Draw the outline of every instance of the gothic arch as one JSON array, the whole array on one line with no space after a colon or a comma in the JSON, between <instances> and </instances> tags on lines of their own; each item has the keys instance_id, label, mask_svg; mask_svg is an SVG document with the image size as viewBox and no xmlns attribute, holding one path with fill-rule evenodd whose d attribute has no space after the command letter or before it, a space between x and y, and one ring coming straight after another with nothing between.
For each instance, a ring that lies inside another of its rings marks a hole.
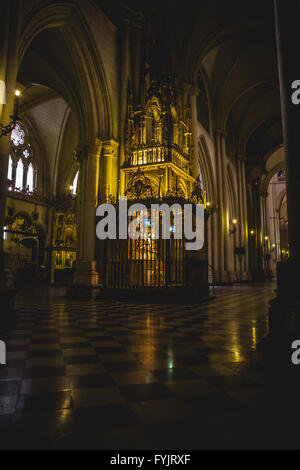
<instances>
[{"instance_id":1,"label":"gothic arch","mask_svg":"<svg viewBox=\"0 0 300 470\"><path fill-rule=\"evenodd\" d=\"M275 166L266 174L264 176L261 181L260 188L260 192L264 194L265 194L268 192L268 188L271 180L273 176L281 170L285 168L285 164L284 162L280 162Z\"/></svg>"},{"instance_id":2,"label":"gothic arch","mask_svg":"<svg viewBox=\"0 0 300 470\"><path fill-rule=\"evenodd\" d=\"M58 142L56 151L55 160L55 164L53 178L53 190L55 195L59 193L60 192L60 188L58 186L58 173L60 165L60 160L62 149L62 144L65 131L67 123L70 113L70 108L66 108L63 118L62 124L60 129ZM72 162L73 167L75 162Z\"/></svg>"},{"instance_id":3,"label":"gothic arch","mask_svg":"<svg viewBox=\"0 0 300 470\"><path fill-rule=\"evenodd\" d=\"M112 114L112 107L108 89L107 81L100 56L89 28L86 21L78 7L68 3L60 3L62 4L48 5L36 10L30 19L25 19L20 38L19 61L19 67L27 50L34 39L38 34L47 29L52 28L59 28L70 50L70 54L74 54L77 64L79 59L80 66L74 71L75 77L78 84L78 90L80 94L80 104L75 105L80 125L80 139L84 142L96 136L105 139L110 137L117 132L113 127L114 120Z\"/></svg>"},{"instance_id":4,"label":"gothic arch","mask_svg":"<svg viewBox=\"0 0 300 470\"><path fill-rule=\"evenodd\" d=\"M21 121L24 125L28 132L30 137L30 141L33 151L34 159L36 163L37 169L37 187L41 192L45 192L45 187L46 187L46 193L48 189L46 186L48 170L47 165L47 159L43 158L42 159L42 155L45 151L44 145L38 135L37 131L33 122L29 118L27 114L21 116Z\"/></svg>"},{"instance_id":5,"label":"gothic arch","mask_svg":"<svg viewBox=\"0 0 300 470\"><path fill-rule=\"evenodd\" d=\"M286 189L285 189L281 191L277 198L276 203L276 209L280 212L284 199L286 196Z\"/></svg>"}]
</instances>

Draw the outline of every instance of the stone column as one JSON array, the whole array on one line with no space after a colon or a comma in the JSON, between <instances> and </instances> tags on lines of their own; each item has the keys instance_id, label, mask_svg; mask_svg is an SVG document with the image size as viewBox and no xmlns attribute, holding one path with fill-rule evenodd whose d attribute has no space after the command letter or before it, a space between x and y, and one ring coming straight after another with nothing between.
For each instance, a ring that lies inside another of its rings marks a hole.
<instances>
[{"instance_id":1,"label":"stone column","mask_svg":"<svg viewBox=\"0 0 300 470\"><path fill-rule=\"evenodd\" d=\"M109 202L111 196L117 199L117 182L118 160L118 150L119 144L112 139L102 142L102 148L100 162L99 194L99 203L103 203Z\"/></svg>"},{"instance_id":2,"label":"stone column","mask_svg":"<svg viewBox=\"0 0 300 470\"><path fill-rule=\"evenodd\" d=\"M13 114L16 85L19 41L20 11L21 2L14 0L5 2L1 7L0 30L0 74L1 88L0 121L3 126L8 125L11 121L11 115ZM14 280L12 272L5 266L3 236L3 229L5 220L7 185L7 176L8 158L10 147L10 135L0 137L0 299L1 305L0 324L5 326L13 323L14 315Z\"/></svg>"},{"instance_id":3,"label":"stone column","mask_svg":"<svg viewBox=\"0 0 300 470\"><path fill-rule=\"evenodd\" d=\"M249 250L251 245L251 275L253 281L264 281L263 263L262 236L262 218L259 192L258 183L254 182L252 185L252 192L253 214L253 225L254 233L249 240Z\"/></svg>"},{"instance_id":4,"label":"stone column","mask_svg":"<svg viewBox=\"0 0 300 470\"><path fill-rule=\"evenodd\" d=\"M98 281L98 276L96 258L96 208L98 204L99 176L99 163L102 145L102 143L98 138L78 152L80 165L79 192L78 215L78 249L73 282L73 288L71 291L72 295L77 294L81 297L90 296L97 291Z\"/></svg>"},{"instance_id":5,"label":"stone column","mask_svg":"<svg viewBox=\"0 0 300 470\"><path fill-rule=\"evenodd\" d=\"M260 191L259 194L260 203L261 225L261 230L260 237L262 248L262 257L263 255L262 263L265 277L267 278L269 273L268 272L268 263L265 258L265 257L268 252L268 240L265 240L265 237L269 237L269 227L268 206L267 201L268 197L268 193L264 191Z\"/></svg>"},{"instance_id":6,"label":"stone column","mask_svg":"<svg viewBox=\"0 0 300 470\"><path fill-rule=\"evenodd\" d=\"M300 226L299 222L300 190L299 178L300 172L300 136L299 132L300 114L300 105L292 103L292 83L296 80L300 80L300 65L295 48L300 42L300 13L298 0L292 0L287 4L280 0L275 0L275 18L281 102L287 177L287 192L289 244L290 260L286 263L279 263L277 298L271 303L270 316L270 331L269 340L266 344L273 345L273 352L277 350L278 360L285 358L287 363L291 365L291 342L296 339L300 339Z\"/></svg>"},{"instance_id":7,"label":"stone column","mask_svg":"<svg viewBox=\"0 0 300 470\"><path fill-rule=\"evenodd\" d=\"M211 212L209 220L210 220L211 236L210 235L211 255L211 267L213 279L213 282L216 283L218 282L219 260L219 244L218 240L219 236L218 230L219 212L218 214L219 209L214 208Z\"/></svg>"},{"instance_id":8,"label":"stone column","mask_svg":"<svg viewBox=\"0 0 300 470\"><path fill-rule=\"evenodd\" d=\"M224 250L223 227L223 197L222 186L223 182L222 173L221 159L220 142L219 135L217 131L215 131L215 144L216 166L217 192L218 201L217 199L218 206L218 218L217 229L215 235L218 240L218 259L216 264L217 268L216 278L218 283L222 283L223 274L224 258Z\"/></svg>"},{"instance_id":9,"label":"stone column","mask_svg":"<svg viewBox=\"0 0 300 470\"><path fill-rule=\"evenodd\" d=\"M247 206L246 183L245 162L245 158L243 155L239 155L237 161L237 170L238 192L238 199L239 221L239 236L240 246L245 248L245 254L242 258L242 264L241 281L249 279L249 269L248 262L249 264L248 241L248 221Z\"/></svg>"},{"instance_id":10,"label":"stone column","mask_svg":"<svg viewBox=\"0 0 300 470\"><path fill-rule=\"evenodd\" d=\"M239 155L237 158L236 175L237 173L237 195L238 199L237 202L238 206L237 208L238 212L237 216L239 221L237 229L238 234L237 239L238 237L238 245L241 247L245 247L244 238L244 232L243 209L243 198L242 185L241 162L241 158ZM236 267L237 271L237 279L242 282L243 278L243 258L239 255L238 263Z\"/></svg>"},{"instance_id":11,"label":"stone column","mask_svg":"<svg viewBox=\"0 0 300 470\"><path fill-rule=\"evenodd\" d=\"M1 8L0 53L1 51L0 62L0 70L1 92L5 91L4 96L0 96L0 121L3 126L7 125L12 121L11 117L13 113L15 96L17 71L19 32L19 18L20 2L11 1L6 3ZM0 269L4 267L3 244L3 232L6 204L7 180L7 175L8 159L10 148L10 135L0 137ZM5 102L2 104L3 98Z\"/></svg>"},{"instance_id":12,"label":"stone column","mask_svg":"<svg viewBox=\"0 0 300 470\"><path fill-rule=\"evenodd\" d=\"M217 279L219 283L231 283L231 278L227 268L228 244L229 229L228 224L228 216L227 185L225 159L226 154L225 147L225 133L219 130L215 130L215 142L216 164L218 199L218 224L219 254Z\"/></svg>"},{"instance_id":13,"label":"stone column","mask_svg":"<svg viewBox=\"0 0 300 470\"><path fill-rule=\"evenodd\" d=\"M241 160L241 178L242 190L243 212L243 224L244 230L243 228L244 244L245 249L244 262L244 270L243 279L248 281L250 277L249 272L249 262L248 239L249 235L248 230L248 215L247 192L247 186L246 175L245 162L246 160L244 156Z\"/></svg>"},{"instance_id":14,"label":"stone column","mask_svg":"<svg viewBox=\"0 0 300 470\"><path fill-rule=\"evenodd\" d=\"M229 265L229 261L230 257L235 255L230 251L229 234L229 207L228 190L227 179L226 156L226 132L219 131L220 144L221 154L221 167L223 178L222 177L223 205L223 226L224 248L224 261L225 283L231 283L233 279L233 274L230 270Z\"/></svg>"}]
</instances>

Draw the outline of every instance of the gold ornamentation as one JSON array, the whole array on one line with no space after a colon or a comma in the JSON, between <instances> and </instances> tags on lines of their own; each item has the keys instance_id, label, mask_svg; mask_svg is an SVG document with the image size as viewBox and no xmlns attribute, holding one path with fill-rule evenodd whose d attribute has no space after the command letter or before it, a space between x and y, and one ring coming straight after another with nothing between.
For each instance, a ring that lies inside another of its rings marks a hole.
<instances>
[{"instance_id":1,"label":"gold ornamentation","mask_svg":"<svg viewBox=\"0 0 300 470\"><path fill-rule=\"evenodd\" d=\"M127 188L124 194L131 199L149 198L154 196L151 184L150 178L146 177L139 167L137 171L132 178L128 183Z\"/></svg>"},{"instance_id":2,"label":"gold ornamentation","mask_svg":"<svg viewBox=\"0 0 300 470\"><path fill-rule=\"evenodd\" d=\"M203 190L202 190L200 178L198 177L196 181L194 189L191 195L191 201L196 204L202 204L204 203L204 199Z\"/></svg>"}]
</instances>

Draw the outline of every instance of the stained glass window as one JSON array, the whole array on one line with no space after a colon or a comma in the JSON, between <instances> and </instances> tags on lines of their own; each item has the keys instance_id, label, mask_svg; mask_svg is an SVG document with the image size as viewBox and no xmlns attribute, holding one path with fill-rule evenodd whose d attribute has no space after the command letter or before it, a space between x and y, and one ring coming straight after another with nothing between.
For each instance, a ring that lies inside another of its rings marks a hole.
<instances>
[{"instance_id":1,"label":"stained glass window","mask_svg":"<svg viewBox=\"0 0 300 470\"><path fill-rule=\"evenodd\" d=\"M25 131L22 129L20 124L18 123L17 122L14 128L11 133L11 140L16 147L17 147L24 144L25 140Z\"/></svg>"},{"instance_id":2,"label":"stained glass window","mask_svg":"<svg viewBox=\"0 0 300 470\"><path fill-rule=\"evenodd\" d=\"M27 175L27 185L26 185L29 191L32 192L34 188L34 171L32 163L31 162L28 168Z\"/></svg>"},{"instance_id":3,"label":"stained glass window","mask_svg":"<svg viewBox=\"0 0 300 470\"><path fill-rule=\"evenodd\" d=\"M71 185L72 190L72 194L75 195L77 194L77 190L78 182L79 171L78 170L74 178L72 186Z\"/></svg>"},{"instance_id":4,"label":"stained glass window","mask_svg":"<svg viewBox=\"0 0 300 470\"><path fill-rule=\"evenodd\" d=\"M21 159L20 158L17 165L16 174L15 187L21 189L23 189L23 179L24 167L23 163Z\"/></svg>"},{"instance_id":5,"label":"stained glass window","mask_svg":"<svg viewBox=\"0 0 300 470\"><path fill-rule=\"evenodd\" d=\"M13 178L13 164L11 155L9 155L8 167L7 178L7 179L12 180Z\"/></svg>"},{"instance_id":6,"label":"stained glass window","mask_svg":"<svg viewBox=\"0 0 300 470\"><path fill-rule=\"evenodd\" d=\"M36 166L33 157L33 153L29 138L28 131L26 130L21 122L17 122L11 134L11 152L9 158L8 165L7 178L12 181L12 183L8 190L19 192L21 190L32 193L34 189L36 178Z\"/></svg>"}]
</instances>

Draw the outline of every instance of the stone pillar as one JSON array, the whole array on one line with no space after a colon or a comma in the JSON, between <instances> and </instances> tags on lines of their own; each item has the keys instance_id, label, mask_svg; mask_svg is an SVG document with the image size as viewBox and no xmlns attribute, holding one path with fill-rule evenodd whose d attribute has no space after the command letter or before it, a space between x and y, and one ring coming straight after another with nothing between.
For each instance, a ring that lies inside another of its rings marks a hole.
<instances>
[{"instance_id":1,"label":"stone pillar","mask_svg":"<svg viewBox=\"0 0 300 470\"><path fill-rule=\"evenodd\" d=\"M224 255L224 249L223 226L223 197L222 186L223 182L222 173L221 158L220 141L218 132L216 130L215 135L215 144L216 166L217 194L218 200L217 199L218 207L218 219L217 230L215 234L218 240L218 259L216 264L217 268L216 277L218 283L222 283L223 277Z\"/></svg>"},{"instance_id":2,"label":"stone pillar","mask_svg":"<svg viewBox=\"0 0 300 470\"><path fill-rule=\"evenodd\" d=\"M248 262L249 258L248 247L248 223L247 206L246 185L245 162L245 158L243 155L239 155L237 161L237 170L238 192L239 223L239 238L240 246L245 248L245 255L243 255L242 259L241 274L240 272L241 281L249 279L249 269Z\"/></svg>"},{"instance_id":3,"label":"stone pillar","mask_svg":"<svg viewBox=\"0 0 300 470\"><path fill-rule=\"evenodd\" d=\"M260 237L262 248L262 264L264 272L264 275L267 279L270 275L268 261L266 260L266 256L269 252L269 225L268 204L268 193L264 191L260 191L259 194L260 203L261 225L261 230ZM265 237L268 237L266 241Z\"/></svg>"},{"instance_id":4,"label":"stone pillar","mask_svg":"<svg viewBox=\"0 0 300 470\"><path fill-rule=\"evenodd\" d=\"M6 3L1 8L0 53L1 51L0 62L0 71L1 91L4 91L3 84L5 87L5 94L1 98L0 111L0 121L3 126L8 125L11 121L11 117L13 113L15 96L17 71L19 32L19 14L20 6L17 1L4 2ZM10 148L10 135L0 137L0 269L4 267L3 244L3 232L6 204L7 180L7 175L8 159ZM4 97L6 102L1 104Z\"/></svg>"},{"instance_id":5,"label":"stone pillar","mask_svg":"<svg viewBox=\"0 0 300 470\"><path fill-rule=\"evenodd\" d=\"M240 248L245 246L244 233L243 209L243 198L242 185L241 162L241 158L242 157L238 156L237 161L237 167L236 169L237 173L237 177L238 203L238 213L237 215L239 220L238 227L238 236L239 244ZM243 261L241 258L241 266L239 261L237 268L238 270L238 277L239 281L243 281Z\"/></svg>"},{"instance_id":6,"label":"stone pillar","mask_svg":"<svg viewBox=\"0 0 300 470\"><path fill-rule=\"evenodd\" d=\"M252 184L252 193L253 215L253 224L251 228L254 229L254 234L250 237L249 242L249 250L251 246L251 277L253 281L262 281L266 278L264 277L263 264L262 235L262 219L259 190L257 181Z\"/></svg>"},{"instance_id":7,"label":"stone pillar","mask_svg":"<svg viewBox=\"0 0 300 470\"><path fill-rule=\"evenodd\" d=\"M211 233L210 239L211 251L211 268L213 279L214 284L218 282L219 258L219 244L218 240L219 236L218 229L219 213L217 208L213 208L209 219L210 223Z\"/></svg>"},{"instance_id":8,"label":"stone pillar","mask_svg":"<svg viewBox=\"0 0 300 470\"><path fill-rule=\"evenodd\" d=\"M290 258L288 262L279 264L278 271L278 286L276 299L272 302L269 316L270 324L269 340L265 344L271 345L272 354L276 351L278 360L285 359L286 363L291 364L291 344L293 340L300 339L300 226L299 222L300 192L299 176L300 172L300 136L299 132L300 112L300 106L292 103L292 83L296 80L300 80L300 65L295 49L300 42L300 13L298 0L291 0L288 5L280 0L274 0L275 16L281 102L287 177L287 192L289 244Z\"/></svg>"},{"instance_id":9,"label":"stone pillar","mask_svg":"<svg viewBox=\"0 0 300 470\"><path fill-rule=\"evenodd\" d=\"M0 32L0 72L1 90L0 121L3 126L8 125L11 121L11 115L13 114L16 85L19 41L20 11L21 2L15 0L11 0L1 5ZM14 280L12 272L5 266L3 236L3 229L5 220L7 185L7 176L8 158L10 147L10 135L0 137L0 297L1 307L0 324L5 326L13 323L14 315Z\"/></svg>"},{"instance_id":10,"label":"stone pillar","mask_svg":"<svg viewBox=\"0 0 300 470\"><path fill-rule=\"evenodd\" d=\"M248 215L247 192L247 182L246 180L245 157L243 157L240 164L241 166L240 170L241 172L241 182L242 194L243 216L243 234L244 240L243 245L245 248L245 254L243 260L244 261L243 268L243 280L250 280L249 267L249 260L248 239L249 235L248 230Z\"/></svg>"},{"instance_id":11,"label":"stone pillar","mask_svg":"<svg viewBox=\"0 0 300 470\"><path fill-rule=\"evenodd\" d=\"M78 213L78 249L73 282L73 287L70 292L72 296L87 297L97 294L98 280L98 276L96 258L96 208L98 204L99 178L99 163L102 145L102 142L97 138L91 143L78 152L78 157L80 164Z\"/></svg>"},{"instance_id":12,"label":"stone pillar","mask_svg":"<svg viewBox=\"0 0 300 470\"><path fill-rule=\"evenodd\" d=\"M225 133L219 130L215 130L215 142L216 164L218 199L218 230L219 248L218 271L216 277L218 283L231 283L231 276L228 270L227 264L228 256L228 239L229 235L228 218L228 207L227 184L225 160L226 155L225 142Z\"/></svg>"},{"instance_id":13,"label":"stone pillar","mask_svg":"<svg viewBox=\"0 0 300 470\"><path fill-rule=\"evenodd\" d=\"M221 163L223 179L222 185L223 197L223 226L224 248L224 262L225 282L230 284L233 280L233 274L230 269L229 264L230 257L235 255L230 251L229 228L229 207L228 190L227 179L226 156L226 133L221 131L220 134Z\"/></svg>"},{"instance_id":14,"label":"stone pillar","mask_svg":"<svg viewBox=\"0 0 300 470\"><path fill-rule=\"evenodd\" d=\"M119 144L112 139L102 142L102 148L100 162L99 194L99 203L105 203L110 201L110 197L113 197L117 199L117 182L118 160L118 150Z\"/></svg>"}]
</instances>

